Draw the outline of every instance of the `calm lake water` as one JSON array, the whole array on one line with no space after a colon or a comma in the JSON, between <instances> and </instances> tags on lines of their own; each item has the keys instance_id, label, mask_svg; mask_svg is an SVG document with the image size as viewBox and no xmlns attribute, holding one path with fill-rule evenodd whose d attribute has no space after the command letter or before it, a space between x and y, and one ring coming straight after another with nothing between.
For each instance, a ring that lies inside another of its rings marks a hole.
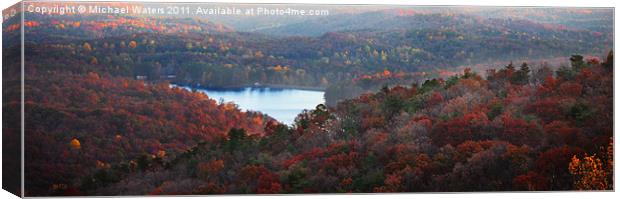
<instances>
[{"instance_id":1,"label":"calm lake water","mask_svg":"<svg viewBox=\"0 0 620 199\"><path fill-rule=\"evenodd\" d=\"M206 93L209 97L218 101L219 102L221 98L226 102L232 102L238 105L240 109L248 111L246 110L258 111L267 114L272 117L285 124L290 125L294 123L295 117L305 109L313 109L319 104L324 103L324 91L318 91L282 88L261 88L245 87L247 88L231 89L195 89L198 91ZM182 88L191 89L188 87L184 87Z\"/></svg>"}]
</instances>

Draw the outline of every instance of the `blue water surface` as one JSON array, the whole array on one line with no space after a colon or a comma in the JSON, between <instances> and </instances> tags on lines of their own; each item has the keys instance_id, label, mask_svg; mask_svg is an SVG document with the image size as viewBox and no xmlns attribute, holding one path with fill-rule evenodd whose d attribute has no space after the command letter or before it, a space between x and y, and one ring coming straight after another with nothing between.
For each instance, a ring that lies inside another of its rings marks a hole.
<instances>
[{"instance_id":1,"label":"blue water surface","mask_svg":"<svg viewBox=\"0 0 620 199\"><path fill-rule=\"evenodd\" d=\"M238 105L240 109L245 111L249 110L262 112L285 124L290 125L294 123L295 117L305 109L313 109L319 104L324 103L324 92L320 91L286 88L252 87L245 87L236 89L209 89L199 88L194 90L206 93L209 97L218 101L222 100L225 102L232 102ZM191 89L188 86L182 88Z\"/></svg>"}]
</instances>

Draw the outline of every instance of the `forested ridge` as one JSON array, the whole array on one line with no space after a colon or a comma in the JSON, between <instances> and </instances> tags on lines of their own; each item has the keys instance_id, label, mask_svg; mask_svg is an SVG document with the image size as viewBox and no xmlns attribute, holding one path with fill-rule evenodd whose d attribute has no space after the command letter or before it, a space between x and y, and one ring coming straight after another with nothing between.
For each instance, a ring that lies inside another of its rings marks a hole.
<instances>
[{"instance_id":1,"label":"forested ridge","mask_svg":"<svg viewBox=\"0 0 620 199\"><path fill-rule=\"evenodd\" d=\"M574 53L589 55L603 54L609 49L613 34L586 29L572 29L560 25L521 20L486 18L463 14L422 13L413 15L395 16L378 13L351 15L354 25L367 15L390 21L374 28L365 28L361 25L356 29L327 32L317 36L277 36L255 32L239 32L228 26L212 22L206 19L145 18L126 16L53 16L30 14L26 15L26 43L29 53L44 51L53 52L54 57L72 57L71 61L79 61L79 66L60 58L46 66L52 70L94 71L110 73L114 75L135 78L139 76L151 81L167 80L179 84L201 87L241 87L255 84L309 87L324 89L333 84L388 70L394 73L432 72L438 69L453 70L458 67L501 61L543 59L564 56ZM17 26L7 25L6 31L7 37L18 35Z\"/></svg>"},{"instance_id":2,"label":"forested ridge","mask_svg":"<svg viewBox=\"0 0 620 199\"><path fill-rule=\"evenodd\" d=\"M331 108L323 105L299 114L293 126L286 126L257 114L239 112L230 104L218 104L199 93L122 78L101 77L94 73L82 75L53 75L44 93L30 91L27 97L39 102L27 102L27 116L33 117L27 128L29 135L26 150L30 157L40 157L27 160L27 177L35 179L26 183L35 194L84 195L203 194L245 193L294 193L471 191L612 189L613 147L612 114L613 105L612 74L613 60L611 52L606 60L572 55L571 66L558 69L540 68L538 72L548 74L543 80L534 78L527 64L509 65L488 73L485 77L467 70L448 79L431 79L420 85L385 87L379 92L344 101ZM55 81L65 82L63 89L57 86ZM87 100L71 100L75 96Z\"/></svg>"},{"instance_id":3,"label":"forested ridge","mask_svg":"<svg viewBox=\"0 0 620 199\"><path fill-rule=\"evenodd\" d=\"M48 193L55 193L55 189L73 185L86 175L93 173L96 169L107 168L112 164L121 164L132 165L139 161L139 157L163 157L167 154L181 153L200 143L216 143L226 138L226 134L230 128L245 128L248 134L263 134L262 124L273 119L260 113L241 112L235 104L228 103L220 104L203 94L188 92L180 88L172 88L167 84L146 84L142 81L105 76L101 77L95 72L83 75L46 74L36 77L28 77L25 90L26 96L25 110L26 126L25 150L26 156L25 174L27 180L25 184L28 194L38 195Z\"/></svg>"}]
</instances>

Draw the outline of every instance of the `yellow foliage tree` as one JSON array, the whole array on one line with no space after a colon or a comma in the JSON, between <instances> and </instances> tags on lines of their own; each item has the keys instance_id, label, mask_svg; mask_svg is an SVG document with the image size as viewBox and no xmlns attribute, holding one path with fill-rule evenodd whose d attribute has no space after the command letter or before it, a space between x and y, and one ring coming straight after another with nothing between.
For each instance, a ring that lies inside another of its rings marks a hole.
<instances>
[{"instance_id":1,"label":"yellow foliage tree","mask_svg":"<svg viewBox=\"0 0 620 199\"><path fill-rule=\"evenodd\" d=\"M575 185L577 189L582 190L603 190L607 189L608 185L607 178L607 174L603 168L601 160L594 155L590 156L586 155L582 160L573 155L572 160L569 165L569 171L572 175L576 177Z\"/></svg>"},{"instance_id":2,"label":"yellow foliage tree","mask_svg":"<svg viewBox=\"0 0 620 199\"><path fill-rule=\"evenodd\" d=\"M569 171L575 178L575 187L580 190L602 190L613 189L613 139L610 139L610 142L606 150L606 162L604 165L602 160L595 155L589 156L586 154L584 158L580 159L574 156L569 164Z\"/></svg>"},{"instance_id":3,"label":"yellow foliage tree","mask_svg":"<svg viewBox=\"0 0 620 199\"><path fill-rule=\"evenodd\" d=\"M76 149L81 149L81 145L80 141L76 138L75 138L73 139L72 139L70 143L73 148Z\"/></svg>"},{"instance_id":4,"label":"yellow foliage tree","mask_svg":"<svg viewBox=\"0 0 620 199\"><path fill-rule=\"evenodd\" d=\"M92 46L87 42L86 41L83 45L83 49L88 52L92 51Z\"/></svg>"}]
</instances>

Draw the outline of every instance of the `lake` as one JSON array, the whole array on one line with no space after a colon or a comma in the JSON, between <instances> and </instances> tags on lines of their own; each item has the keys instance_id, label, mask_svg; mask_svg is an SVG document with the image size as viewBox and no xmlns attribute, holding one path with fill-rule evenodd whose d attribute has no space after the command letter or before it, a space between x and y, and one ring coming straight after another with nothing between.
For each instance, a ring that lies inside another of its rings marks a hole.
<instances>
[{"instance_id":1,"label":"lake","mask_svg":"<svg viewBox=\"0 0 620 199\"><path fill-rule=\"evenodd\" d=\"M246 110L258 111L266 114L287 125L293 125L295 117L305 109L313 109L319 104L324 103L324 91L319 91L285 88L253 87L244 87L246 88L232 89L195 89L198 91L206 93L210 98L219 101L222 99L226 102L232 102L238 105L241 110L248 111ZM189 90L191 87L182 87Z\"/></svg>"}]
</instances>

